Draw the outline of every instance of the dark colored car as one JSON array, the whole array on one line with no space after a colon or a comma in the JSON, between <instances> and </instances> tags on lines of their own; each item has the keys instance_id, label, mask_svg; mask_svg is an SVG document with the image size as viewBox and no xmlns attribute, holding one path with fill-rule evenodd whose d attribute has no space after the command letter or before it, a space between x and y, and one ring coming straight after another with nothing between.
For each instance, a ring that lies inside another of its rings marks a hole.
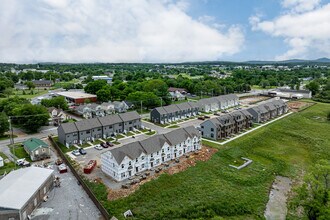
<instances>
[{"instance_id":1,"label":"dark colored car","mask_svg":"<svg viewBox=\"0 0 330 220\"><path fill-rule=\"evenodd\" d=\"M207 115L206 116L205 114L204 119L209 119L211 117Z\"/></svg>"},{"instance_id":2,"label":"dark colored car","mask_svg":"<svg viewBox=\"0 0 330 220\"><path fill-rule=\"evenodd\" d=\"M100 145L104 148L108 148L109 146L105 143L101 143Z\"/></svg>"},{"instance_id":3,"label":"dark colored car","mask_svg":"<svg viewBox=\"0 0 330 220\"><path fill-rule=\"evenodd\" d=\"M87 153L85 149L81 148L80 147L79 152L81 155L86 155Z\"/></svg>"},{"instance_id":4,"label":"dark colored car","mask_svg":"<svg viewBox=\"0 0 330 220\"><path fill-rule=\"evenodd\" d=\"M107 145L111 147L113 147L115 145L111 142L106 142Z\"/></svg>"},{"instance_id":5,"label":"dark colored car","mask_svg":"<svg viewBox=\"0 0 330 220\"><path fill-rule=\"evenodd\" d=\"M204 120L205 119L204 116L201 116L197 118L200 120Z\"/></svg>"}]
</instances>

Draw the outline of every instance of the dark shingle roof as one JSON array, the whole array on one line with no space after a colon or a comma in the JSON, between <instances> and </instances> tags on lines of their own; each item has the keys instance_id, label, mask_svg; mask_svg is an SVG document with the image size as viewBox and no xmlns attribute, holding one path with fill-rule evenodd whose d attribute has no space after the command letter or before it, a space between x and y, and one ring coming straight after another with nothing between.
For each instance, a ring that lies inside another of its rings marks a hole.
<instances>
[{"instance_id":1,"label":"dark shingle roof","mask_svg":"<svg viewBox=\"0 0 330 220\"><path fill-rule=\"evenodd\" d=\"M166 112L168 113L172 113L180 111L180 109L175 105L168 105L170 106L165 106L163 107Z\"/></svg>"},{"instance_id":2,"label":"dark shingle roof","mask_svg":"<svg viewBox=\"0 0 330 220\"><path fill-rule=\"evenodd\" d=\"M98 119L99 118L90 118L92 119L88 119L75 122L76 126L79 131L89 130L97 127L101 127L102 126Z\"/></svg>"},{"instance_id":3,"label":"dark shingle roof","mask_svg":"<svg viewBox=\"0 0 330 220\"><path fill-rule=\"evenodd\" d=\"M182 142L188 138L189 136L185 130L181 128L179 129L177 129L165 134L164 135L168 141L169 141L172 146L176 145Z\"/></svg>"},{"instance_id":4,"label":"dark shingle roof","mask_svg":"<svg viewBox=\"0 0 330 220\"><path fill-rule=\"evenodd\" d=\"M106 126L113 125L119 123L123 122L122 121L122 119L118 116L120 115L115 114L113 115L109 115L104 117L100 117L98 118L100 122L103 125L101 126Z\"/></svg>"},{"instance_id":5,"label":"dark shingle roof","mask_svg":"<svg viewBox=\"0 0 330 220\"><path fill-rule=\"evenodd\" d=\"M166 110L162 107L158 107L152 110L155 111L156 111L160 113L161 114L167 114Z\"/></svg>"},{"instance_id":6,"label":"dark shingle roof","mask_svg":"<svg viewBox=\"0 0 330 220\"><path fill-rule=\"evenodd\" d=\"M114 157L118 164L122 164L121 163L125 157L126 156L133 160L137 158L143 153L145 153L145 152L140 143L141 142L135 142L128 144L124 145L121 147L109 150Z\"/></svg>"},{"instance_id":7,"label":"dark shingle roof","mask_svg":"<svg viewBox=\"0 0 330 220\"><path fill-rule=\"evenodd\" d=\"M166 137L165 139L164 135L158 135L151 137L142 141L140 141L140 143L143 148L146 152L148 154L150 154L159 151L163 146L166 141L167 143Z\"/></svg>"},{"instance_id":8,"label":"dark shingle roof","mask_svg":"<svg viewBox=\"0 0 330 220\"><path fill-rule=\"evenodd\" d=\"M64 133L68 134L69 133L77 132L78 130L74 122L72 123L64 123L60 125L58 129L61 128L63 129Z\"/></svg>"},{"instance_id":9,"label":"dark shingle roof","mask_svg":"<svg viewBox=\"0 0 330 220\"><path fill-rule=\"evenodd\" d=\"M188 133L190 137L195 137L193 136L201 137L201 135L199 131L193 126L190 126L182 128Z\"/></svg>"},{"instance_id":10,"label":"dark shingle roof","mask_svg":"<svg viewBox=\"0 0 330 220\"><path fill-rule=\"evenodd\" d=\"M191 109L191 106L186 102L182 103L175 105L181 110L186 110Z\"/></svg>"},{"instance_id":11,"label":"dark shingle roof","mask_svg":"<svg viewBox=\"0 0 330 220\"><path fill-rule=\"evenodd\" d=\"M128 112L120 114L119 115L119 116L124 122L134 120L139 119L141 118L139 114L135 111L131 111L133 112Z\"/></svg>"}]
</instances>

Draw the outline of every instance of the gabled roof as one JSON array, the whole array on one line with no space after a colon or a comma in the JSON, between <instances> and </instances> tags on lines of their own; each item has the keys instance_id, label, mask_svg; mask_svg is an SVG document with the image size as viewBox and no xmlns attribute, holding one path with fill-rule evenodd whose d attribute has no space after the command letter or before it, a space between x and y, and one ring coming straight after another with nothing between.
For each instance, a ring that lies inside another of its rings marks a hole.
<instances>
[{"instance_id":1,"label":"gabled roof","mask_svg":"<svg viewBox=\"0 0 330 220\"><path fill-rule=\"evenodd\" d=\"M142 141L140 141L140 143L143 148L146 152L148 154L150 154L159 151L164 145L164 144L168 142L164 136L165 135L157 135L152 137L151 137Z\"/></svg>"},{"instance_id":2,"label":"gabled roof","mask_svg":"<svg viewBox=\"0 0 330 220\"><path fill-rule=\"evenodd\" d=\"M249 112L245 109L239 111L246 116L247 117L253 118L251 117L253 117L250 112Z\"/></svg>"},{"instance_id":3,"label":"gabled roof","mask_svg":"<svg viewBox=\"0 0 330 220\"><path fill-rule=\"evenodd\" d=\"M261 113L268 113L269 111L263 106L265 105L259 105L258 108Z\"/></svg>"},{"instance_id":4,"label":"gabled roof","mask_svg":"<svg viewBox=\"0 0 330 220\"><path fill-rule=\"evenodd\" d=\"M64 133L68 134L69 133L77 132L78 130L74 122L70 123L62 123L58 128L58 129L62 128L64 132Z\"/></svg>"},{"instance_id":5,"label":"gabled roof","mask_svg":"<svg viewBox=\"0 0 330 220\"><path fill-rule=\"evenodd\" d=\"M269 110L272 111L276 110L276 109L275 105L271 102L266 102L268 103L263 104L264 107Z\"/></svg>"},{"instance_id":6,"label":"gabled roof","mask_svg":"<svg viewBox=\"0 0 330 220\"><path fill-rule=\"evenodd\" d=\"M76 126L79 131L89 130L95 128L100 127L102 126L99 120L97 119L99 118L90 118L92 119L87 119L75 122Z\"/></svg>"},{"instance_id":7,"label":"gabled roof","mask_svg":"<svg viewBox=\"0 0 330 220\"><path fill-rule=\"evenodd\" d=\"M158 107L156 108L155 108L151 111L156 111L160 113L158 114L167 114L166 110L162 107Z\"/></svg>"},{"instance_id":8,"label":"gabled roof","mask_svg":"<svg viewBox=\"0 0 330 220\"><path fill-rule=\"evenodd\" d=\"M180 128L172 131L165 134L164 133L165 138L169 141L172 146L176 145L183 142L185 140L189 137L189 135L184 129Z\"/></svg>"},{"instance_id":9,"label":"gabled roof","mask_svg":"<svg viewBox=\"0 0 330 220\"><path fill-rule=\"evenodd\" d=\"M135 111L130 111L132 112L128 112L120 114L119 115L119 116L124 122L134 120L141 119L140 115Z\"/></svg>"},{"instance_id":10,"label":"gabled roof","mask_svg":"<svg viewBox=\"0 0 330 220\"><path fill-rule=\"evenodd\" d=\"M186 110L191 109L191 106L186 102L181 103L176 105L180 110Z\"/></svg>"},{"instance_id":11,"label":"gabled roof","mask_svg":"<svg viewBox=\"0 0 330 220\"><path fill-rule=\"evenodd\" d=\"M189 134L189 136L193 138L194 136L201 137L201 135L199 131L193 126L190 126L182 128Z\"/></svg>"},{"instance_id":12,"label":"gabled roof","mask_svg":"<svg viewBox=\"0 0 330 220\"><path fill-rule=\"evenodd\" d=\"M192 108L199 108L198 104L196 103L198 102L188 102L188 103L191 107Z\"/></svg>"},{"instance_id":13,"label":"gabled roof","mask_svg":"<svg viewBox=\"0 0 330 220\"><path fill-rule=\"evenodd\" d=\"M106 115L108 116L98 118L100 123L101 123L102 126L106 126L113 125L119 123L123 122L122 121L122 119L118 116L120 115L114 114L112 115Z\"/></svg>"},{"instance_id":14,"label":"gabled roof","mask_svg":"<svg viewBox=\"0 0 330 220\"><path fill-rule=\"evenodd\" d=\"M232 116L228 114L226 115L222 115L216 118L219 120L220 124L225 125L229 125L234 123L234 120Z\"/></svg>"},{"instance_id":15,"label":"gabled roof","mask_svg":"<svg viewBox=\"0 0 330 220\"><path fill-rule=\"evenodd\" d=\"M40 148L47 148L49 147L48 144L47 144L43 141L39 139L35 138L30 138L22 143L24 144L24 145L26 149L30 152L31 152Z\"/></svg>"},{"instance_id":16,"label":"gabled roof","mask_svg":"<svg viewBox=\"0 0 330 220\"><path fill-rule=\"evenodd\" d=\"M128 144L121 146L123 147L115 148L110 150L111 154L113 155L115 159L118 164L121 164L126 155L127 156L131 159L133 160L137 158L143 153L145 153L145 152L140 143L141 142L134 142L129 144Z\"/></svg>"},{"instance_id":17,"label":"gabled roof","mask_svg":"<svg viewBox=\"0 0 330 220\"><path fill-rule=\"evenodd\" d=\"M163 107L166 112L168 113L172 113L180 111L180 109L175 105L168 105L170 106L165 106Z\"/></svg>"}]
</instances>

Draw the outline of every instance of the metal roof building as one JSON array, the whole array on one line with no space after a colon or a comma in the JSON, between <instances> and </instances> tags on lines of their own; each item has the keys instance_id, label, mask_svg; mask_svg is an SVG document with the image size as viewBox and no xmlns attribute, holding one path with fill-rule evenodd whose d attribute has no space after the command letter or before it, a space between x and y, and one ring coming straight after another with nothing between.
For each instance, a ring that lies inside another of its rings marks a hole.
<instances>
[{"instance_id":1,"label":"metal roof building","mask_svg":"<svg viewBox=\"0 0 330 220\"><path fill-rule=\"evenodd\" d=\"M46 195L53 187L53 170L44 168L34 167L29 167L13 171L0 180L0 219L20 219L25 220L41 202Z\"/></svg>"}]
</instances>

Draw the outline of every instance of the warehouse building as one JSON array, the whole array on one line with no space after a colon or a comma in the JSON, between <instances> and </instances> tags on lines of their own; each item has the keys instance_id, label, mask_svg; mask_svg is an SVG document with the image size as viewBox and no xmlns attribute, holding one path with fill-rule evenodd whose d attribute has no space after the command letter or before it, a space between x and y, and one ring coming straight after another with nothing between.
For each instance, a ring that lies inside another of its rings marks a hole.
<instances>
[{"instance_id":1,"label":"warehouse building","mask_svg":"<svg viewBox=\"0 0 330 220\"><path fill-rule=\"evenodd\" d=\"M0 220L24 220L28 219L31 214L39 205L43 201L45 197L53 187L53 182L54 178L53 173L54 171L50 169L35 167L29 167L13 171L0 180Z\"/></svg>"},{"instance_id":2,"label":"warehouse building","mask_svg":"<svg viewBox=\"0 0 330 220\"><path fill-rule=\"evenodd\" d=\"M56 93L60 96L66 97L65 98L66 100L71 103L77 104L77 105L86 103L87 102L96 102L97 100L97 96L95 95L82 92L72 92L66 91L68 92L60 92Z\"/></svg>"}]
</instances>

